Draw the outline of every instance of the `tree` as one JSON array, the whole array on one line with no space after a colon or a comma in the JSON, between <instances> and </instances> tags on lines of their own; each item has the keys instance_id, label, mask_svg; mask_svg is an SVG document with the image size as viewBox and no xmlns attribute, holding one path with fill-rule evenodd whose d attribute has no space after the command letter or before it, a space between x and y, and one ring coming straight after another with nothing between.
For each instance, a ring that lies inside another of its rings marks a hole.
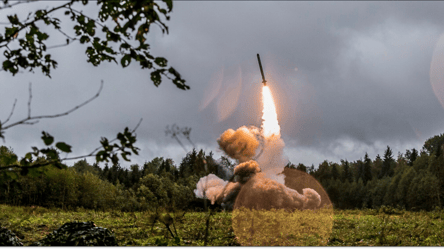
<instances>
[{"instance_id":1,"label":"tree","mask_svg":"<svg viewBox=\"0 0 444 249\"><path fill-rule=\"evenodd\" d=\"M75 163L73 163L75 164L71 167L75 170L80 173L86 173L87 171L92 173L98 175L99 173L98 169L90 165L86 160L87 159L82 159L84 160L80 160Z\"/></svg>"},{"instance_id":2,"label":"tree","mask_svg":"<svg viewBox=\"0 0 444 249\"><path fill-rule=\"evenodd\" d=\"M417 210L433 210L437 206L439 206L438 194L439 190L439 183L437 178L429 172L422 171L414 177L409 185L407 199L408 205L410 209Z\"/></svg>"},{"instance_id":3,"label":"tree","mask_svg":"<svg viewBox=\"0 0 444 249\"><path fill-rule=\"evenodd\" d=\"M380 179L386 176L392 177L390 176L392 176L394 172L393 171L392 163L394 163L393 154L391 149L388 145L387 148L385 152L384 153L384 157L381 170L379 173L378 178Z\"/></svg>"},{"instance_id":4,"label":"tree","mask_svg":"<svg viewBox=\"0 0 444 249\"><path fill-rule=\"evenodd\" d=\"M384 197L383 201L384 205L391 206L396 206L396 204L399 204L399 200L395 194L398 188L399 183L402 176L402 174L397 174L392 178L388 186L387 185L387 190Z\"/></svg>"},{"instance_id":5,"label":"tree","mask_svg":"<svg viewBox=\"0 0 444 249\"><path fill-rule=\"evenodd\" d=\"M408 161L407 163L409 166L413 166L414 161L415 161L418 156L418 152L414 147L411 151L407 149L405 154L405 158L406 157Z\"/></svg>"},{"instance_id":6,"label":"tree","mask_svg":"<svg viewBox=\"0 0 444 249\"><path fill-rule=\"evenodd\" d=\"M349 166L349 162L346 160L341 160L342 168L343 168L342 173L342 175L341 180L344 181L352 182L353 180L352 172L351 171Z\"/></svg>"},{"instance_id":7,"label":"tree","mask_svg":"<svg viewBox=\"0 0 444 249\"><path fill-rule=\"evenodd\" d=\"M173 6L172 0L157 1L151 0L138 1L134 0L116 1L106 1L100 0L96 2L99 8L97 18L85 15L81 8L88 5L88 0L72 0L68 2L55 2L54 6L48 9L39 9L31 12L25 17L21 17L16 14L7 16L9 23L0 36L0 50L4 56L1 71L10 72L14 77L19 71L26 70L33 71L40 69L46 76L51 77L51 71L56 68L58 63L53 59L48 51L53 48L68 45L78 41L86 46L87 61L96 67L105 61L119 63L125 68L134 60L144 69L151 69L151 81L158 87L162 81L162 76L167 77L180 89L185 90L190 88L173 67L168 67L168 62L165 58L153 56L149 51L149 45L146 39L152 24L157 25L163 33L169 33L165 21L170 19L169 14L172 10ZM14 163L0 167L0 172L12 169L25 175L32 169L52 164L62 169L61 161L68 160L67 158L59 158L58 152L71 152L71 146L63 142L57 142L54 149L49 147L41 149L34 147L32 152L27 153L18 163ZM97 163L111 160L115 165L119 159L116 152L120 152L122 159L129 161L128 156L132 153L137 154L138 149L132 145L136 142L134 132L126 128L124 132L117 135L116 139L110 140L104 138L100 141L101 146L87 155L68 159L79 159L95 155ZM64 113L45 116L30 116L31 90L28 105L28 116L23 120L7 125L14 111L15 103L9 116L5 121L0 121L0 138L4 138L4 130L14 126L24 124L33 124L41 119L58 117L66 115L88 103L98 96L100 91L91 99ZM59 33L66 37L66 44L48 48L47 43L54 43L54 33ZM11 8L19 4L27 3L30 1L21 1L11 4L7 0L3 0L0 9ZM43 140L46 146L52 145L54 138L47 133L43 132ZM31 165L33 158L43 154L49 160ZM68 22L73 24L73 34L62 28ZM67 17L61 19L54 17L56 13L64 13ZM112 142L120 140L120 145ZM53 29L52 33L46 30Z\"/></svg>"},{"instance_id":8,"label":"tree","mask_svg":"<svg viewBox=\"0 0 444 249\"><path fill-rule=\"evenodd\" d=\"M372 162L367 153L366 151L364 158L363 171L362 178L364 186L365 185L366 185L368 181L372 180L372 176L371 165Z\"/></svg>"},{"instance_id":9,"label":"tree","mask_svg":"<svg viewBox=\"0 0 444 249\"><path fill-rule=\"evenodd\" d=\"M2 64L2 69L15 75L21 69L28 69L32 71L38 68L50 78L51 68L55 69L58 63L51 58L51 54L47 52L47 43L51 43L51 35L43 31L50 28L66 37L66 46L75 41L89 45L86 49L87 61L96 67L105 61L117 63L118 59L122 67L127 67L133 59L143 68L151 69L151 79L156 86L160 84L162 75L170 78L177 87L185 90L189 88L176 70L171 67L167 68L167 62L166 58L152 56L149 52L149 45L146 41L148 33L152 24L158 25L163 33L168 33L168 28L162 19L169 20L173 5L172 0L165 0L161 2L150 0L138 1L134 0L118 1L109 1L97 0L99 10L96 17L86 16L81 10L81 4L88 5L88 1L72 0L48 9L40 9L30 13L26 18L20 18L17 14L7 16L10 25L5 28L4 34L0 36L0 46L6 59ZM68 31L60 27L70 20L74 25L73 29L74 34L68 35ZM70 17L63 20L53 17L56 12L61 12ZM12 7L7 0L3 0L3 8ZM17 46L17 49L10 49Z\"/></svg>"},{"instance_id":10,"label":"tree","mask_svg":"<svg viewBox=\"0 0 444 249\"><path fill-rule=\"evenodd\" d=\"M425 151L421 151L420 155L417 158L414 162L413 165L413 169L414 167L416 171L419 172L422 170L426 170L428 167L429 162L429 158L430 156Z\"/></svg>"},{"instance_id":11,"label":"tree","mask_svg":"<svg viewBox=\"0 0 444 249\"><path fill-rule=\"evenodd\" d=\"M329 167L329 164L327 160L324 160L321 164L320 162L318 169L316 170L314 175L317 180L322 183L327 182L325 181L331 178Z\"/></svg>"},{"instance_id":12,"label":"tree","mask_svg":"<svg viewBox=\"0 0 444 249\"><path fill-rule=\"evenodd\" d=\"M413 167L408 167L402 174L398 183L398 186L395 193L394 192L395 197L394 198L400 202L397 203L401 206L408 208L409 204L407 200L409 187L412 182L413 178L417 175L417 173Z\"/></svg>"},{"instance_id":13,"label":"tree","mask_svg":"<svg viewBox=\"0 0 444 249\"><path fill-rule=\"evenodd\" d=\"M374 179L377 178L379 179L379 175L382 169L383 161L378 153L372 165L372 175Z\"/></svg>"},{"instance_id":14,"label":"tree","mask_svg":"<svg viewBox=\"0 0 444 249\"><path fill-rule=\"evenodd\" d=\"M301 163L300 162L296 168L297 169L304 172L307 172L307 167L303 164Z\"/></svg>"},{"instance_id":15,"label":"tree","mask_svg":"<svg viewBox=\"0 0 444 249\"><path fill-rule=\"evenodd\" d=\"M354 164L356 168L356 172L355 179L356 183L359 179L363 179L363 176L364 164L362 160L357 160Z\"/></svg>"},{"instance_id":16,"label":"tree","mask_svg":"<svg viewBox=\"0 0 444 249\"><path fill-rule=\"evenodd\" d=\"M362 178L360 178L357 182L353 182L350 187L350 203L349 205L354 208L362 208L363 206L365 191L365 190Z\"/></svg>"},{"instance_id":17,"label":"tree","mask_svg":"<svg viewBox=\"0 0 444 249\"><path fill-rule=\"evenodd\" d=\"M439 154L438 157L442 152L442 147L444 143L444 132L443 134L437 135L433 137L426 140L423 146L423 150L425 150L430 156L432 153Z\"/></svg>"},{"instance_id":18,"label":"tree","mask_svg":"<svg viewBox=\"0 0 444 249\"><path fill-rule=\"evenodd\" d=\"M312 164L308 169L308 173L311 175L313 175L315 171L314 166L314 164Z\"/></svg>"},{"instance_id":19,"label":"tree","mask_svg":"<svg viewBox=\"0 0 444 249\"><path fill-rule=\"evenodd\" d=\"M337 180L335 179L339 179L339 173L337 168L337 164L335 163L333 163L331 167L332 167L331 171L331 175L332 179Z\"/></svg>"},{"instance_id":20,"label":"tree","mask_svg":"<svg viewBox=\"0 0 444 249\"><path fill-rule=\"evenodd\" d=\"M387 188L391 181L391 178L387 177L385 177L382 179L377 180L375 185L373 189L370 190L370 193L372 201L372 208L379 208L382 204L383 206L384 196L385 198Z\"/></svg>"}]
</instances>

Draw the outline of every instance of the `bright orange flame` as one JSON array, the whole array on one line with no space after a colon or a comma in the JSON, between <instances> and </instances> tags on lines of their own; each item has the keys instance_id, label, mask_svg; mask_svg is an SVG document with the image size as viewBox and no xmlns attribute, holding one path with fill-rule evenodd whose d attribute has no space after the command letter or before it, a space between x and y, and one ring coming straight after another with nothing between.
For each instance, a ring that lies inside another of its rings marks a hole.
<instances>
[{"instance_id":1,"label":"bright orange flame","mask_svg":"<svg viewBox=\"0 0 444 249\"><path fill-rule=\"evenodd\" d=\"M263 134L265 138L272 137L270 136L276 135L280 135L280 127L278 123L277 115L275 106L271 92L268 86L263 86L262 92L263 108L262 124Z\"/></svg>"}]
</instances>

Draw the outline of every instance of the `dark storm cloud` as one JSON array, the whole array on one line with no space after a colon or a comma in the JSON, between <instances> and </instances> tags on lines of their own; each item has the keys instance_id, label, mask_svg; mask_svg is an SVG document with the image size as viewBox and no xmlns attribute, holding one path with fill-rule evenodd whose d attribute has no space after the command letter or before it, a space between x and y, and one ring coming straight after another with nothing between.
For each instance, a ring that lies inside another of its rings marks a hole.
<instances>
[{"instance_id":1,"label":"dark storm cloud","mask_svg":"<svg viewBox=\"0 0 444 249\"><path fill-rule=\"evenodd\" d=\"M137 132L141 156L135 158L135 162L143 162L157 156L173 157L177 162L186 154L176 141L164 135L165 126L174 123L192 128L191 138L201 149L217 151L216 138L229 127L235 129L243 125L260 125L260 76L255 54L260 52L267 79L277 103L278 116L289 159L294 163L317 163L323 160L358 159L367 151L373 158L377 153L382 154L386 145L393 146L395 151L413 147L419 149L425 139L442 131L444 113L431 88L429 78L430 63L436 41L444 29L444 18L440 11L444 6L441 2L280 2L245 1L182 2L174 2L174 9L169 22L170 34L165 36L153 26L149 39L153 55L167 58L171 66L178 70L191 86L191 91L179 91L167 79L157 88L150 83L149 72L132 65L124 70L110 63L95 67L85 63L84 46L76 44L53 52L60 65L50 80L40 75L26 73L13 77L1 71L0 75L1 93L0 120L8 115L15 97L19 98L16 112L17 118L27 114L27 83L33 81L33 110L37 114L49 114L66 110L87 99L95 93L102 79L106 84L99 98L84 108L64 118L44 121L37 125L17 128L6 133L7 145L13 146L20 155L29 150L31 145L43 145L38 140L42 129L73 145L75 154L86 153L97 146L101 136L111 137L127 126L134 127L140 118L145 119ZM204 95L217 86L210 79L222 69L224 73L220 90L206 108L199 111ZM236 97L229 99L236 108L224 119L220 119L219 111L224 109L229 90Z\"/></svg>"}]
</instances>

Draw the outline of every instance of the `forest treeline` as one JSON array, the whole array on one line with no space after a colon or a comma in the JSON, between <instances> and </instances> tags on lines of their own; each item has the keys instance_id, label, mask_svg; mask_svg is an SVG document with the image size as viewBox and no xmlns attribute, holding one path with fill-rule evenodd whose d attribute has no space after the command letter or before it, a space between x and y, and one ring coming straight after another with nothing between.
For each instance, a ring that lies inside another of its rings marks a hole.
<instances>
[{"instance_id":1,"label":"forest treeline","mask_svg":"<svg viewBox=\"0 0 444 249\"><path fill-rule=\"evenodd\" d=\"M103 169L96 164L91 165L85 160L78 161L71 167L59 169L50 165L44 167L43 174L21 176L14 179L2 178L0 185L0 203L12 205L33 205L71 209L82 207L87 209L133 211L154 210L158 208L196 210L203 206L203 200L196 198L193 192L199 179L207 174L212 173L224 179L228 179L235 165L225 157L215 159L213 153L206 154L203 150L193 150L186 155L177 166L172 159L158 157L141 165L134 164L125 169L118 164L106 165ZM308 173L317 179L326 190L335 208L343 209L366 208L378 208L383 205L412 210L429 210L443 207L444 181L444 157L443 153L444 133L427 140L420 151L413 148L395 156L388 145L382 157L378 155L372 160L366 153L363 158L355 161L341 160L340 163L324 161L317 167L288 163L286 167L295 168ZM4 158L8 158L14 153L12 149L1 145L0 150L0 167Z\"/></svg>"}]
</instances>

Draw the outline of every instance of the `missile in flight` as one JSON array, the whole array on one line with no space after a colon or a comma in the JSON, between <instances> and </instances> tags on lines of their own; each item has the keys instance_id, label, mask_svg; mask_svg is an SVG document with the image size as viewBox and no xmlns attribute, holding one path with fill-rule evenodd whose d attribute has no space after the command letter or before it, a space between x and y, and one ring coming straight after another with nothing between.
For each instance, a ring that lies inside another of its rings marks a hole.
<instances>
[{"instance_id":1,"label":"missile in flight","mask_svg":"<svg viewBox=\"0 0 444 249\"><path fill-rule=\"evenodd\" d=\"M261 82L265 85L263 86L266 86L266 81L264 75L263 69L261 63L260 57L258 53L257 55L258 61L262 77L263 81Z\"/></svg>"}]
</instances>

